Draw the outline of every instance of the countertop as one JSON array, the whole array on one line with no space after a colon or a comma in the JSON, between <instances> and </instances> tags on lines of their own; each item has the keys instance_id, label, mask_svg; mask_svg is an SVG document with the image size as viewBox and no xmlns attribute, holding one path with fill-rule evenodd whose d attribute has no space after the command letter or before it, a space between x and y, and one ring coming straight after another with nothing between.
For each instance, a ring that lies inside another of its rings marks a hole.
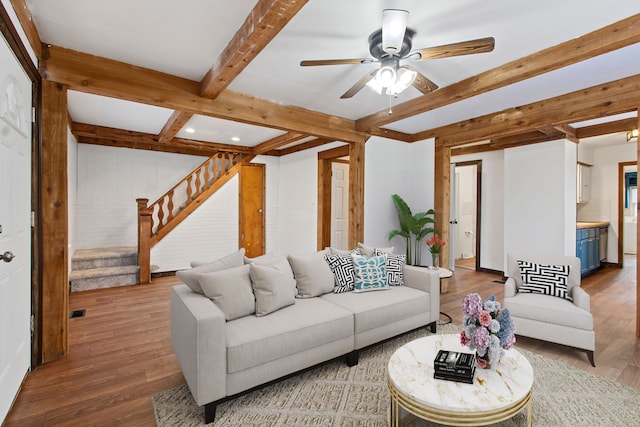
<instances>
[{"instance_id":1,"label":"countertop","mask_svg":"<svg viewBox=\"0 0 640 427\"><path fill-rule=\"evenodd\" d=\"M611 224L609 222L593 221L594 222L580 221L578 222L577 223L577 229L591 228L598 227L607 227Z\"/></svg>"}]
</instances>

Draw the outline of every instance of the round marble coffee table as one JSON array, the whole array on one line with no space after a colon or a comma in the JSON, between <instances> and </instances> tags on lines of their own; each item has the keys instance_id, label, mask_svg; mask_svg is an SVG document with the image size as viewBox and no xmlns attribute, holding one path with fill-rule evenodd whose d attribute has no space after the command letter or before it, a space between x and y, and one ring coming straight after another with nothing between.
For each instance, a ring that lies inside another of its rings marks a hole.
<instances>
[{"instance_id":1,"label":"round marble coffee table","mask_svg":"<svg viewBox=\"0 0 640 427\"><path fill-rule=\"evenodd\" d=\"M527 359L515 349L506 351L496 370L476 369L474 384L468 384L434 379L433 362L439 349L466 352L471 352L468 348L459 344L459 334L434 335L412 341L399 348L392 356L388 365L388 385L391 397L390 426L398 426L400 419L400 407L420 418L447 425L466 426L474 426L490 424L509 419L526 408L527 412L527 425L531 427L531 391L534 377L531 365Z\"/></svg>"}]
</instances>

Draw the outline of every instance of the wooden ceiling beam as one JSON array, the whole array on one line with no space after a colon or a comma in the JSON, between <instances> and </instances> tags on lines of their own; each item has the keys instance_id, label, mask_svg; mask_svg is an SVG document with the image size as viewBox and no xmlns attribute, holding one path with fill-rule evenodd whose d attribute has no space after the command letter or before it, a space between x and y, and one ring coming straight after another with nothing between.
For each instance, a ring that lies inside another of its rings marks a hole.
<instances>
[{"instance_id":1,"label":"wooden ceiling beam","mask_svg":"<svg viewBox=\"0 0 640 427\"><path fill-rule=\"evenodd\" d=\"M640 74L630 77L611 82L522 106L511 108L498 112L440 127L429 131L438 135L443 144L451 147L488 139L509 136L536 130L550 126L555 126L623 113L635 110L640 89Z\"/></svg>"},{"instance_id":2,"label":"wooden ceiling beam","mask_svg":"<svg viewBox=\"0 0 640 427\"><path fill-rule=\"evenodd\" d=\"M314 148L333 142L333 140L324 138L315 138L315 139L283 149L272 150L264 154L275 156L283 156L303 151L309 149Z\"/></svg>"},{"instance_id":3,"label":"wooden ceiling beam","mask_svg":"<svg viewBox=\"0 0 640 427\"><path fill-rule=\"evenodd\" d=\"M168 120L163 127L161 131L158 135L158 141L161 143L167 143L171 141L179 133L182 128L190 119L194 114L180 111L174 111L170 118Z\"/></svg>"},{"instance_id":4,"label":"wooden ceiling beam","mask_svg":"<svg viewBox=\"0 0 640 427\"><path fill-rule=\"evenodd\" d=\"M301 9L306 4L308 0L259 0L251 12L225 49L218 58L213 66L206 74L200 85L200 96L214 99L226 88Z\"/></svg>"},{"instance_id":5,"label":"wooden ceiling beam","mask_svg":"<svg viewBox=\"0 0 640 427\"><path fill-rule=\"evenodd\" d=\"M406 133L385 128L371 129L370 135L375 136L406 142L415 142L416 140L413 134Z\"/></svg>"},{"instance_id":6,"label":"wooden ceiling beam","mask_svg":"<svg viewBox=\"0 0 640 427\"><path fill-rule=\"evenodd\" d=\"M622 132L626 132L635 129L637 125L637 118L633 117L626 119L583 127L576 129L576 134L579 140L580 139L598 136Z\"/></svg>"},{"instance_id":7,"label":"wooden ceiling beam","mask_svg":"<svg viewBox=\"0 0 640 427\"><path fill-rule=\"evenodd\" d=\"M157 136L152 134L73 122L71 125L71 132L75 135L79 142L103 145L141 149L155 151L161 151L184 154L206 155L209 156L220 151L249 154L252 150L247 147L238 146L227 144L191 140L187 139L175 138L172 141L163 143L159 141Z\"/></svg>"},{"instance_id":8,"label":"wooden ceiling beam","mask_svg":"<svg viewBox=\"0 0 640 427\"><path fill-rule=\"evenodd\" d=\"M258 145L253 148L252 152L256 155L264 154L270 151L289 144L294 143L306 138L310 135L300 133L292 132L287 132L287 133L273 138Z\"/></svg>"},{"instance_id":9,"label":"wooden ceiling beam","mask_svg":"<svg viewBox=\"0 0 640 427\"><path fill-rule=\"evenodd\" d=\"M576 129L571 126L567 124L561 124L559 125L555 125L554 128L557 131L563 134L563 138L575 143L576 143L580 142L577 136Z\"/></svg>"},{"instance_id":10,"label":"wooden ceiling beam","mask_svg":"<svg viewBox=\"0 0 640 427\"><path fill-rule=\"evenodd\" d=\"M39 58L41 57L41 42L38 31L35 26L31 12L25 0L11 0L11 3L19 21L31 46L36 56Z\"/></svg>"},{"instance_id":11,"label":"wooden ceiling beam","mask_svg":"<svg viewBox=\"0 0 640 427\"><path fill-rule=\"evenodd\" d=\"M357 120L356 125L357 130L370 133L378 127L438 108L512 84L609 52L640 42L640 13L590 33L500 66L417 98L394 107L392 116L385 110Z\"/></svg>"},{"instance_id":12,"label":"wooden ceiling beam","mask_svg":"<svg viewBox=\"0 0 640 427\"><path fill-rule=\"evenodd\" d=\"M369 136L355 130L355 124L353 120L292 106L286 106L251 96L225 90L215 100L199 97L199 83L182 78L116 61L50 45L43 45L43 57L40 63L40 70L44 79L64 84L71 90L89 93L157 106L170 109L267 127L302 133L348 142L363 142Z\"/></svg>"}]
</instances>

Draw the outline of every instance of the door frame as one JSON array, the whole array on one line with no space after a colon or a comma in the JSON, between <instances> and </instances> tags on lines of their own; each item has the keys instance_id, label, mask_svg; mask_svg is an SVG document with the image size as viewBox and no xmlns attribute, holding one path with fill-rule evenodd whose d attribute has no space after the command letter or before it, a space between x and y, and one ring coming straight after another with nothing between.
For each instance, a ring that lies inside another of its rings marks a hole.
<instances>
[{"instance_id":1,"label":"door frame","mask_svg":"<svg viewBox=\"0 0 640 427\"><path fill-rule=\"evenodd\" d=\"M246 196L245 192L246 190L244 179L244 174L247 169L245 168L253 168L260 169L262 177L262 187L260 191L261 207L261 240L260 244L262 248L262 254L253 254L248 252L247 257L254 257L262 255L266 252L266 232L265 228L266 204L265 196L266 188L266 165L262 163L249 163L241 166L239 173L239 189L238 193L239 207L239 225L238 229L239 233L238 237L239 241L239 247L245 247L245 228L246 224L243 220L245 215L245 205L244 201Z\"/></svg>"},{"instance_id":2,"label":"door frame","mask_svg":"<svg viewBox=\"0 0 640 427\"><path fill-rule=\"evenodd\" d=\"M335 148L318 152L318 204L317 237L317 249L321 250L326 247L330 246L331 240L331 164L335 161L342 161L341 158L346 157L350 155L350 149L349 144ZM349 221L349 227L351 227L351 221ZM350 181L349 190L352 186Z\"/></svg>"},{"instance_id":3,"label":"door frame","mask_svg":"<svg viewBox=\"0 0 640 427\"><path fill-rule=\"evenodd\" d=\"M618 236L617 240L618 254L618 258L617 267L623 268L624 264L624 249L623 245L624 237L623 239L624 225L624 203L623 190L625 185L624 180L624 166L637 166L639 162L632 161L618 162L618 209Z\"/></svg>"},{"instance_id":4,"label":"door frame","mask_svg":"<svg viewBox=\"0 0 640 427\"><path fill-rule=\"evenodd\" d=\"M481 213L482 201L482 159L478 160L473 160L453 163L455 167L472 166L476 166L476 219L476 224L474 232L476 237L475 242L475 271L483 271L492 272L492 270L487 269L483 270L480 266L481 254L481 221L482 217Z\"/></svg>"},{"instance_id":5,"label":"door frame","mask_svg":"<svg viewBox=\"0 0 640 427\"><path fill-rule=\"evenodd\" d=\"M42 81L39 73L9 16L4 4L0 3L0 31L18 61L32 83L32 95L31 104L33 108L32 124L31 159L31 206L33 214L31 234L31 310L32 320L31 355L31 369L42 363L42 338L41 334L42 314L43 310L41 305L42 297L42 281L40 263L42 250L40 237L42 220L40 197L41 179L42 174L40 161L41 153L41 87Z\"/></svg>"}]
</instances>

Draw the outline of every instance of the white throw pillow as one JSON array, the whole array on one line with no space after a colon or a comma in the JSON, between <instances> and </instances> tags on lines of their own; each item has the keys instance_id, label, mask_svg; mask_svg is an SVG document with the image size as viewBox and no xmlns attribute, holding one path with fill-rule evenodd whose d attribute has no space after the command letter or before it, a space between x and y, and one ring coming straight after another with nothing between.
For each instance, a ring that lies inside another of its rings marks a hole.
<instances>
[{"instance_id":1,"label":"white throw pillow","mask_svg":"<svg viewBox=\"0 0 640 427\"><path fill-rule=\"evenodd\" d=\"M202 273L197 276L205 295L215 303L225 315L227 321L246 316L255 313L255 298L252 289L249 264L242 266L210 273Z\"/></svg>"},{"instance_id":2,"label":"white throw pillow","mask_svg":"<svg viewBox=\"0 0 640 427\"><path fill-rule=\"evenodd\" d=\"M198 281L198 274L219 271L244 265L244 257L245 249L243 247L238 251L228 255L215 261L201 264L193 261L191 264L194 268L177 271L176 276L182 280L186 284L194 291L200 293L204 293Z\"/></svg>"},{"instance_id":3,"label":"white throw pillow","mask_svg":"<svg viewBox=\"0 0 640 427\"><path fill-rule=\"evenodd\" d=\"M303 298L313 297L328 293L333 291L334 283L334 276L324 257L329 251L321 251L304 255L290 255L288 259L294 274L298 291L298 297Z\"/></svg>"},{"instance_id":4,"label":"white throw pillow","mask_svg":"<svg viewBox=\"0 0 640 427\"><path fill-rule=\"evenodd\" d=\"M251 263L250 269L251 280L256 302L255 306L256 316L263 316L287 306L295 303L295 281L292 275L283 272L273 266L267 266Z\"/></svg>"},{"instance_id":5,"label":"white throw pillow","mask_svg":"<svg viewBox=\"0 0 640 427\"><path fill-rule=\"evenodd\" d=\"M369 257L375 256L374 251L375 253L376 249L383 252L387 254L393 254L394 248L395 247L378 248L370 246L364 245L363 243L359 243L358 242L357 247L362 255Z\"/></svg>"}]
</instances>

